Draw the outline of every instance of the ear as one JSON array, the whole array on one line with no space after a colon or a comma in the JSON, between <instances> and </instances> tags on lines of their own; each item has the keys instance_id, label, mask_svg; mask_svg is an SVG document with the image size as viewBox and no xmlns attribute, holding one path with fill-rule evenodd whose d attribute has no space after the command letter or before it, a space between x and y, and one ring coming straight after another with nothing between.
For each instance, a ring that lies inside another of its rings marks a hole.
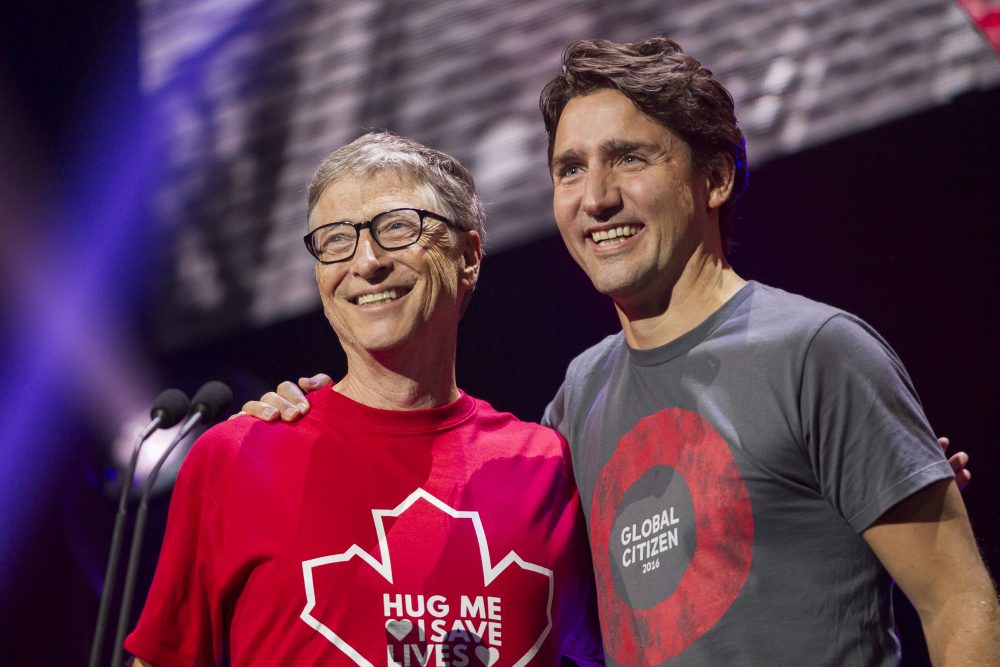
<instances>
[{"instance_id":1,"label":"ear","mask_svg":"<svg viewBox=\"0 0 1000 667\"><path fill-rule=\"evenodd\" d=\"M480 233L474 230L464 233L465 239L462 251L462 263L460 271L460 282L471 291L475 289L478 281L479 272L483 256L482 241Z\"/></svg>"},{"instance_id":2,"label":"ear","mask_svg":"<svg viewBox=\"0 0 1000 667\"><path fill-rule=\"evenodd\" d=\"M718 210L728 201L733 191L735 176L735 165L731 156L727 154L721 157L710 167L707 175L708 181L708 199L707 203L710 210Z\"/></svg>"}]
</instances>

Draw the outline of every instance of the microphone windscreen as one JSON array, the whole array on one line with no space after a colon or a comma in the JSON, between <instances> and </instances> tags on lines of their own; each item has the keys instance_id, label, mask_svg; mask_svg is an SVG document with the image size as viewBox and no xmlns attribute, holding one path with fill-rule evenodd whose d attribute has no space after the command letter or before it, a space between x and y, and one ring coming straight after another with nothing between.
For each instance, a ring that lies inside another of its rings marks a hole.
<instances>
[{"instance_id":1,"label":"microphone windscreen","mask_svg":"<svg viewBox=\"0 0 1000 667\"><path fill-rule=\"evenodd\" d=\"M187 413L190 408L190 401L184 392L175 388L170 388L163 391L154 401L150 414L151 418L161 417L159 428L170 428L179 422Z\"/></svg>"},{"instance_id":2,"label":"microphone windscreen","mask_svg":"<svg viewBox=\"0 0 1000 667\"><path fill-rule=\"evenodd\" d=\"M214 419L218 412L232 401L233 395L231 390L225 383L218 381L209 381L198 389L191 401L192 409L202 413L206 421Z\"/></svg>"}]
</instances>

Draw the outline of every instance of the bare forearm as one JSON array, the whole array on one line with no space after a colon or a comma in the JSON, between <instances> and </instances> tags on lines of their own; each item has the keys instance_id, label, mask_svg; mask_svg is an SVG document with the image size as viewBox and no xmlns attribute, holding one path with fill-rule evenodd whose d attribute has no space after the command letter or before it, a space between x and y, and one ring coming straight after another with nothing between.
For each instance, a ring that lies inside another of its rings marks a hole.
<instances>
[{"instance_id":1,"label":"bare forearm","mask_svg":"<svg viewBox=\"0 0 1000 667\"><path fill-rule=\"evenodd\" d=\"M1000 667L1000 608L993 587L987 581L986 590L975 593L969 592L952 596L947 603L935 613L920 613L932 663L937 667Z\"/></svg>"},{"instance_id":2,"label":"bare forearm","mask_svg":"<svg viewBox=\"0 0 1000 667\"><path fill-rule=\"evenodd\" d=\"M863 535L920 616L932 663L937 667L959 667L967 665L1000 667L1000 611L996 591L978 550L961 496L954 481L941 481L917 492L888 511Z\"/></svg>"}]
</instances>

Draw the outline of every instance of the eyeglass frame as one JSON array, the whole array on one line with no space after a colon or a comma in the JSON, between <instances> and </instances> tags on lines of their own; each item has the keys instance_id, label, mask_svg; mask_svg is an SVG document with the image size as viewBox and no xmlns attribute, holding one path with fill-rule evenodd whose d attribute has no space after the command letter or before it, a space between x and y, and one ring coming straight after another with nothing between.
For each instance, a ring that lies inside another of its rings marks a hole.
<instances>
[{"instance_id":1,"label":"eyeglass frame","mask_svg":"<svg viewBox=\"0 0 1000 667\"><path fill-rule=\"evenodd\" d=\"M348 261L353 258L356 253L360 240L361 231L367 228L372 238L383 250L392 251L404 249L417 243L423 235L425 217L435 219L458 231L463 231L451 220L439 214L423 209L407 207L400 207L380 212L367 221L360 222L340 221L323 224L312 230L302 238L309 253L313 256L315 260L323 264L333 264ZM372 223L381 216L399 211L412 211L418 214L420 226L416 238L412 241L400 246L386 247L372 230ZM345 225L351 227L355 230L355 243L351 253L342 259L332 260L324 260L319 257L319 253L314 244L313 240L318 231L337 225Z\"/></svg>"}]
</instances>

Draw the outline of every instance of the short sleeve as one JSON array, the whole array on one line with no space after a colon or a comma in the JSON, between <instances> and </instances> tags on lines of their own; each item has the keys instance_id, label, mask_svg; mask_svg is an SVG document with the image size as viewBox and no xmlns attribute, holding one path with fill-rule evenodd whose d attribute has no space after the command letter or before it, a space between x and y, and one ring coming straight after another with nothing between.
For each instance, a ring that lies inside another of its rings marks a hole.
<instances>
[{"instance_id":1,"label":"short sleeve","mask_svg":"<svg viewBox=\"0 0 1000 667\"><path fill-rule=\"evenodd\" d=\"M591 567L591 572L586 575L588 582L581 603L575 612L578 616L576 625L564 641L561 651L562 655L570 660L579 667L596 667L605 665L605 658L597 610L596 588ZM591 563L588 556L586 563Z\"/></svg>"},{"instance_id":2,"label":"short sleeve","mask_svg":"<svg viewBox=\"0 0 1000 667\"><path fill-rule=\"evenodd\" d=\"M566 386L565 382L560 387L555 396L549 403L545 409L541 421L541 425L558 430L559 430L565 414L565 404Z\"/></svg>"},{"instance_id":3,"label":"short sleeve","mask_svg":"<svg viewBox=\"0 0 1000 667\"><path fill-rule=\"evenodd\" d=\"M894 505L929 484L953 476L951 470L927 421L911 381L900 360L884 340L864 322L845 314L838 314L827 320L814 336L804 359L800 400L804 442L822 493L858 533L862 532Z\"/></svg>"},{"instance_id":4,"label":"short sleeve","mask_svg":"<svg viewBox=\"0 0 1000 667\"><path fill-rule=\"evenodd\" d=\"M158 667L216 665L221 661L223 646L223 621L216 588L216 576L212 568L218 548L219 495L218 488L227 447L225 442L210 431L197 441L181 467L170 504L166 531L152 584L136 629L126 638L125 647L132 654Z\"/></svg>"},{"instance_id":5,"label":"short sleeve","mask_svg":"<svg viewBox=\"0 0 1000 667\"><path fill-rule=\"evenodd\" d=\"M567 550L575 555L570 559L573 574L572 578L576 585L574 596L575 603L562 610L569 618L565 625L566 631L560 653L579 667L593 667L605 665L604 651L597 607L596 585L585 520L570 458L569 445L562 436L557 436L562 452L566 487L570 490L571 501L568 505L575 523L574 539Z\"/></svg>"}]
</instances>

